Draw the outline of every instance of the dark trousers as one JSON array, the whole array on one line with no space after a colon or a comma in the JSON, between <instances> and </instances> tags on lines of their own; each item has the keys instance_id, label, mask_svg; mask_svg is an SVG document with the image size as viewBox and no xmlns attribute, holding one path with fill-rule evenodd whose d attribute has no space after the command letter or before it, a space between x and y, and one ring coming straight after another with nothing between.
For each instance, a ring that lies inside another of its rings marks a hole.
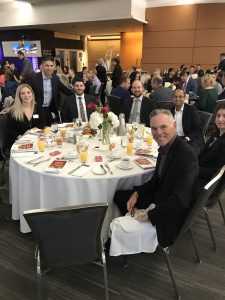
<instances>
[{"instance_id":1,"label":"dark trousers","mask_svg":"<svg viewBox=\"0 0 225 300\"><path fill-rule=\"evenodd\" d=\"M44 126L51 126L52 123L54 123L54 120L52 116L50 107L42 107L43 116L44 122Z\"/></svg>"}]
</instances>

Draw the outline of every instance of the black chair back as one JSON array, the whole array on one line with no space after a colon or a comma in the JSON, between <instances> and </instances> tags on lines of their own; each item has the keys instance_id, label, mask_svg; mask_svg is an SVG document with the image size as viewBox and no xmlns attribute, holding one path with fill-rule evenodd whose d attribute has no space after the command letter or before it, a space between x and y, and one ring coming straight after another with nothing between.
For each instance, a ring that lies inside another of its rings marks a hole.
<instances>
[{"instance_id":1,"label":"black chair back","mask_svg":"<svg viewBox=\"0 0 225 300\"><path fill-rule=\"evenodd\" d=\"M198 189L198 183L196 183L196 185L194 189L195 193L195 194L192 201L191 206L188 211L185 220L179 233L179 237L182 236L191 229L192 226L210 197L216 188L225 171L225 166L223 166L223 167L219 172L209 183L204 186L206 187L199 187Z\"/></svg>"},{"instance_id":2,"label":"black chair back","mask_svg":"<svg viewBox=\"0 0 225 300\"><path fill-rule=\"evenodd\" d=\"M210 121L212 117L212 114L207 112L201 111L199 111L199 115L201 124L203 137L205 138L208 126L209 126Z\"/></svg>"},{"instance_id":3,"label":"black chair back","mask_svg":"<svg viewBox=\"0 0 225 300\"><path fill-rule=\"evenodd\" d=\"M118 116L119 116L119 114L123 112L123 109L121 99L120 97L110 95L107 97L109 108L110 106L110 111L111 111Z\"/></svg>"},{"instance_id":4,"label":"black chair back","mask_svg":"<svg viewBox=\"0 0 225 300\"><path fill-rule=\"evenodd\" d=\"M32 231L34 238L38 245L40 252L41 268L60 267L83 264L90 262L98 258L101 259L101 242L100 238L102 225L107 208L107 203L100 203L98 204L66 207L53 209L39 209L24 212L24 216Z\"/></svg>"},{"instance_id":5,"label":"black chair back","mask_svg":"<svg viewBox=\"0 0 225 300\"><path fill-rule=\"evenodd\" d=\"M165 109L170 110L174 105L175 104L171 101L157 101L155 102L156 104L156 108L159 109Z\"/></svg>"},{"instance_id":6,"label":"black chair back","mask_svg":"<svg viewBox=\"0 0 225 300\"><path fill-rule=\"evenodd\" d=\"M6 159L5 158L5 151L7 139L7 114L3 115L0 115L0 160Z\"/></svg>"},{"instance_id":7,"label":"black chair back","mask_svg":"<svg viewBox=\"0 0 225 300\"><path fill-rule=\"evenodd\" d=\"M96 86L90 86L89 93L89 95L95 96L95 94Z\"/></svg>"},{"instance_id":8,"label":"black chair back","mask_svg":"<svg viewBox=\"0 0 225 300\"><path fill-rule=\"evenodd\" d=\"M218 184L213 192L210 197L205 206L207 208L211 208L215 206L217 202L220 198L220 197L224 191L225 189L225 173L220 180Z\"/></svg>"}]
</instances>

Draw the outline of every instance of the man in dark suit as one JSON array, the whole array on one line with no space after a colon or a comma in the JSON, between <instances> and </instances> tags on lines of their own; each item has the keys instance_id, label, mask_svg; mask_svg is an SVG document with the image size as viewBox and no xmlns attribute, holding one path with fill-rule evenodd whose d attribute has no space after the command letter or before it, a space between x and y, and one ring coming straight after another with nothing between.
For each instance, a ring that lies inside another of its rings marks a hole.
<instances>
[{"instance_id":1,"label":"man in dark suit","mask_svg":"<svg viewBox=\"0 0 225 300\"><path fill-rule=\"evenodd\" d=\"M178 83L177 88L182 89L184 90L186 94L190 94L188 93L192 92L196 94L197 94L198 90L198 85L196 81L197 80L192 79L190 75L189 77L189 72L187 71L182 71L180 74L181 81Z\"/></svg>"},{"instance_id":2,"label":"man in dark suit","mask_svg":"<svg viewBox=\"0 0 225 300\"><path fill-rule=\"evenodd\" d=\"M20 76L21 83L23 83L27 80L34 74L33 67L31 62L25 55L23 51L19 50L17 53L19 59L23 61L23 70Z\"/></svg>"},{"instance_id":3,"label":"man in dark suit","mask_svg":"<svg viewBox=\"0 0 225 300\"><path fill-rule=\"evenodd\" d=\"M45 121L45 125L51 125L58 113L59 106L60 102L60 91L65 94L69 96L73 94L73 92L60 82L58 76L54 74L54 58L45 56L42 60L41 67L42 71L33 75L27 82L32 88L34 92L35 96L35 100L39 109L43 114L43 118Z\"/></svg>"},{"instance_id":4,"label":"man in dark suit","mask_svg":"<svg viewBox=\"0 0 225 300\"><path fill-rule=\"evenodd\" d=\"M90 116L93 111L92 109L88 108L88 104L92 102L96 104L96 98L93 96L84 94L85 86L83 80L84 79L76 78L76 80L74 83L74 89L75 93L69 97L68 96L67 101L65 101L61 111L62 111L62 120L65 122L72 122L74 118L78 118L82 120L82 122L88 122L90 118Z\"/></svg>"},{"instance_id":5,"label":"man in dark suit","mask_svg":"<svg viewBox=\"0 0 225 300\"><path fill-rule=\"evenodd\" d=\"M150 204L154 203L155 207L147 213L142 214L136 217L140 221L145 221L149 220L156 229L158 241L161 246L164 247L171 245L175 240L186 214L187 210L190 206L191 200L193 193L194 185L198 176L198 158L193 148L177 136L176 129L176 124L170 111L166 110L156 110L152 112L150 121L153 137L160 147L156 167L152 178L144 184L138 187L134 187L132 191L117 191L114 197L114 201L120 209L123 214L136 208L141 209L146 209Z\"/></svg>"},{"instance_id":6,"label":"man in dark suit","mask_svg":"<svg viewBox=\"0 0 225 300\"><path fill-rule=\"evenodd\" d=\"M163 87L163 80L162 78L158 76L154 76L151 80L151 84L153 91L151 92L150 99L152 99L156 101L154 102L167 101L172 101L172 96L173 92L172 89Z\"/></svg>"},{"instance_id":7,"label":"man in dark suit","mask_svg":"<svg viewBox=\"0 0 225 300\"><path fill-rule=\"evenodd\" d=\"M126 123L132 123L134 122L143 123L147 126L149 126L150 125L150 121L149 117L151 112L156 108L155 101L151 100L147 97L143 96L144 88L142 82L139 80L135 80L132 84L131 90L134 96L134 97L131 98L124 101L124 110Z\"/></svg>"},{"instance_id":8,"label":"man in dark suit","mask_svg":"<svg viewBox=\"0 0 225 300\"><path fill-rule=\"evenodd\" d=\"M105 102L105 93L107 78L106 72L106 68L104 66L104 61L101 57L98 61L99 62L96 66L97 76L99 79L102 84L103 82L103 86L101 94L101 101L104 106Z\"/></svg>"},{"instance_id":9,"label":"man in dark suit","mask_svg":"<svg viewBox=\"0 0 225 300\"><path fill-rule=\"evenodd\" d=\"M184 90L180 89L176 89L173 94L173 99L174 105L171 109L171 111L173 115L176 122L178 136L182 137L185 141L191 144L195 149L197 153L198 154L203 146L204 144L204 139L202 133L201 123L199 114L197 109L193 106L187 105L189 104L184 103L185 99L185 94Z\"/></svg>"},{"instance_id":10,"label":"man in dark suit","mask_svg":"<svg viewBox=\"0 0 225 300\"><path fill-rule=\"evenodd\" d=\"M112 60L112 64L114 67L112 75L112 88L115 88L120 84L122 75L123 73L122 69L120 65L120 60L117 58L113 58Z\"/></svg>"}]
</instances>

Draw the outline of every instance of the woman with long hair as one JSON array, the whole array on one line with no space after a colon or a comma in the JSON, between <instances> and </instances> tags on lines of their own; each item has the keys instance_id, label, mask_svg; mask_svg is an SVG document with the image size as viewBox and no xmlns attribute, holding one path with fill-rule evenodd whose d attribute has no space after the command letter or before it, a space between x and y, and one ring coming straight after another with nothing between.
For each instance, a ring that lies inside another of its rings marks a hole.
<instances>
[{"instance_id":1,"label":"woman with long hair","mask_svg":"<svg viewBox=\"0 0 225 300\"><path fill-rule=\"evenodd\" d=\"M40 129L44 128L43 122L43 118L41 114L38 110L35 101L34 93L32 89L29 85L25 84L21 84L17 89L14 103L10 110L7 118L8 140L8 146L11 147L15 140L20 138L24 134L28 131L33 128L40 128Z\"/></svg>"}]
</instances>

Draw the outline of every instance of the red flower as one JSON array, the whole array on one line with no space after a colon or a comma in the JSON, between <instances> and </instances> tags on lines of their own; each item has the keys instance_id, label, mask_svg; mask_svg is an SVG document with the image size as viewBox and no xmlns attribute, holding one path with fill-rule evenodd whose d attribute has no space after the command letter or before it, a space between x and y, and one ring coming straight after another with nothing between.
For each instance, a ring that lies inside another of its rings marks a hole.
<instances>
[{"instance_id":1,"label":"red flower","mask_svg":"<svg viewBox=\"0 0 225 300\"><path fill-rule=\"evenodd\" d=\"M105 106L101 108L101 113L106 114L109 112L109 106Z\"/></svg>"},{"instance_id":2,"label":"red flower","mask_svg":"<svg viewBox=\"0 0 225 300\"><path fill-rule=\"evenodd\" d=\"M92 102L91 102L86 106L89 108L93 110L96 110L97 108L96 104L95 104Z\"/></svg>"}]
</instances>

